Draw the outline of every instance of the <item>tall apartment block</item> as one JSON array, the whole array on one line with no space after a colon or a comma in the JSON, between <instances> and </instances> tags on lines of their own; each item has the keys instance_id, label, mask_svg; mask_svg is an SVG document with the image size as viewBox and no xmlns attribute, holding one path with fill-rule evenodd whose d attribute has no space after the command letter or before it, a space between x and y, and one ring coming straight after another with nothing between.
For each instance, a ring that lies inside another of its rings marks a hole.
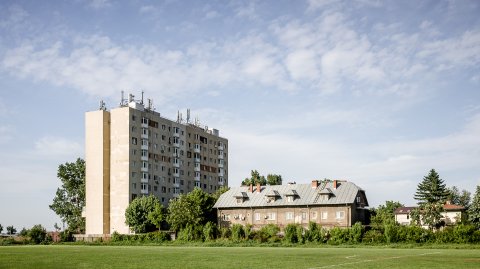
<instances>
[{"instance_id":1,"label":"tall apartment block","mask_svg":"<svg viewBox=\"0 0 480 269\"><path fill-rule=\"evenodd\" d=\"M100 110L86 113L85 157L86 161L86 207L84 213L86 220L86 235L110 234L116 232L123 234L132 233L125 223L125 211L131 201L142 195L154 195L167 207L169 200L183 193L187 193L198 187L207 192L211 193L228 184L228 139L219 136L218 130L200 126L197 121L191 123L188 115L185 121L180 115L175 122L163 117L152 109L151 100L145 106L142 100L136 102L131 94L129 100L122 99L120 107L107 111L102 104Z\"/></svg>"}]
</instances>

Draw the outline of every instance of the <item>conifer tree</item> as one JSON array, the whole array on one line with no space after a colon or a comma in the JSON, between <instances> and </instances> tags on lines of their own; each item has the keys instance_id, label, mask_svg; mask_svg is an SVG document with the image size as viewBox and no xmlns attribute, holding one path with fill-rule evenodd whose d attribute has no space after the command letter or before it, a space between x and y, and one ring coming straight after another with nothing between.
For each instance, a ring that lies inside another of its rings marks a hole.
<instances>
[{"instance_id":1,"label":"conifer tree","mask_svg":"<svg viewBox=\"0 0 480 269\"><path fill-rule=\"evenodd\" d=\"M477 226L477 228L480 228L480 186L477 186L475 194L473 198L473 200L468 210L468 220L473 224Z\"/></svg>"},{"instance_id":2,"label":"conifer tree","mask_svg":"<svg viewBox=\"0 0 480 269\"><path fill-rule=\"evenodd\" d=\"M444 203L449 195L449 191L447 190L446 185L439 177L438 173L433 169L431 169L428 175L424 177L423 181L418 184L416 194L415 192L414 198L419 201L419 204L422 205L428 203Z\"/></svg>"}]
</instances>

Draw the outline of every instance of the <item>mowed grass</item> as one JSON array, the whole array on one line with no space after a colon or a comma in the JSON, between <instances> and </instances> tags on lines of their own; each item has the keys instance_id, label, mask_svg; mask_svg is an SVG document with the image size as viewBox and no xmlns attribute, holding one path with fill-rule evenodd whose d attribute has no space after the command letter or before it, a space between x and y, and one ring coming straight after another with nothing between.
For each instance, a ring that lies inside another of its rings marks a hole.
<instances>
[{"instance_id":1,"label":"mowed grass","mask_svg":"<svg viewBox=\"0 0 480 269\"><path fill-rule=\"evenodd\" d=\"M480 268L480 250L476 249L399 249L377 248L283 248L275 247L271 248L263 247L176 247L154 246L94 246L51 245L47 246L12 246L0 247L0 268L193 268L230 268L234 269L245 268L289 268L303 269L314 268L440 268Z\"/></svg>"}]
</instances>

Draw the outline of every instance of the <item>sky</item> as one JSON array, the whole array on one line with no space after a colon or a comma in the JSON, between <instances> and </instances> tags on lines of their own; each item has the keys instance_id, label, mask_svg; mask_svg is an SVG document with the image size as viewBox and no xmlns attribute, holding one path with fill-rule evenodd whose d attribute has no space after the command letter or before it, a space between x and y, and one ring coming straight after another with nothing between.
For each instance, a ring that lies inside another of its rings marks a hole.
<instances>
[{"instance_id":1,"label":"sky","mask_svg":"<svg viewBox=\"0 0 480 269\"><path fill-rule=\"evenodd\" d=\"M239 1L143 1L137 0L11 1L1 0L0 5L0 225L21 228L41 224L50 229L61 220L48 208L61 181L56 177L58 165L84 157L84 112L98 110L100 100L104 100L108 109L119 105L122 90L139 97L143 90L146 98L152 98L157 112L168 118L176 118L177 111L191 110L192 117L198 116L200 123L220 130L220 135L229 139L229 184L236 187L254 168L262 174L280 174L285 182L308 183L314 179L339 179L351 181L365 190L371 208L391 200L415 206L413 196L419 183L433 167L447 185L474 192L480 181L480 1L447 1L379 1L375 0Z\"/></svg>"}]
</instances>

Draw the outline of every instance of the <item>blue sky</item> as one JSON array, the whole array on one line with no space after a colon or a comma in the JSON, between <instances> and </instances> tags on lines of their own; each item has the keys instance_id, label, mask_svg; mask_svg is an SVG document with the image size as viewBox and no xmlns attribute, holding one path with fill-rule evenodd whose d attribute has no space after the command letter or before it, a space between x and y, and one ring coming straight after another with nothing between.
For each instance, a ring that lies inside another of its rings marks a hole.
<instances>
[{"instance_id":1,"label":"blue sky","mask_svg":"<svg viewBox=\"0 0 480 269\"><path fill-rule=\"evenodd\" d=\"M447 184L474 192L480 181L480 3L476 1L378 1L371 0L344 1L148 1L78 0L74 1L1 1L0 7L0 225L14 225L18 229L40 223L51 229L59 220L48 207L59 184L55 174L59 164L84 156L84 112L97 109L102 98L110 109L119 105L121 90L138 95L144 89L146 97L153 98L156 110L166 117L175 118L177 110L185 112L188 107L203 124L220 129L221 135L230 139L229 176L231 185L236 186L255 168L263 174L280 173L285 180L306 183L314 179L345 179L365 188L371 207L392 199L408 205L415 204L413 197L417 185L431 168L435 168Z\"/></svg>"}]
</instances>

